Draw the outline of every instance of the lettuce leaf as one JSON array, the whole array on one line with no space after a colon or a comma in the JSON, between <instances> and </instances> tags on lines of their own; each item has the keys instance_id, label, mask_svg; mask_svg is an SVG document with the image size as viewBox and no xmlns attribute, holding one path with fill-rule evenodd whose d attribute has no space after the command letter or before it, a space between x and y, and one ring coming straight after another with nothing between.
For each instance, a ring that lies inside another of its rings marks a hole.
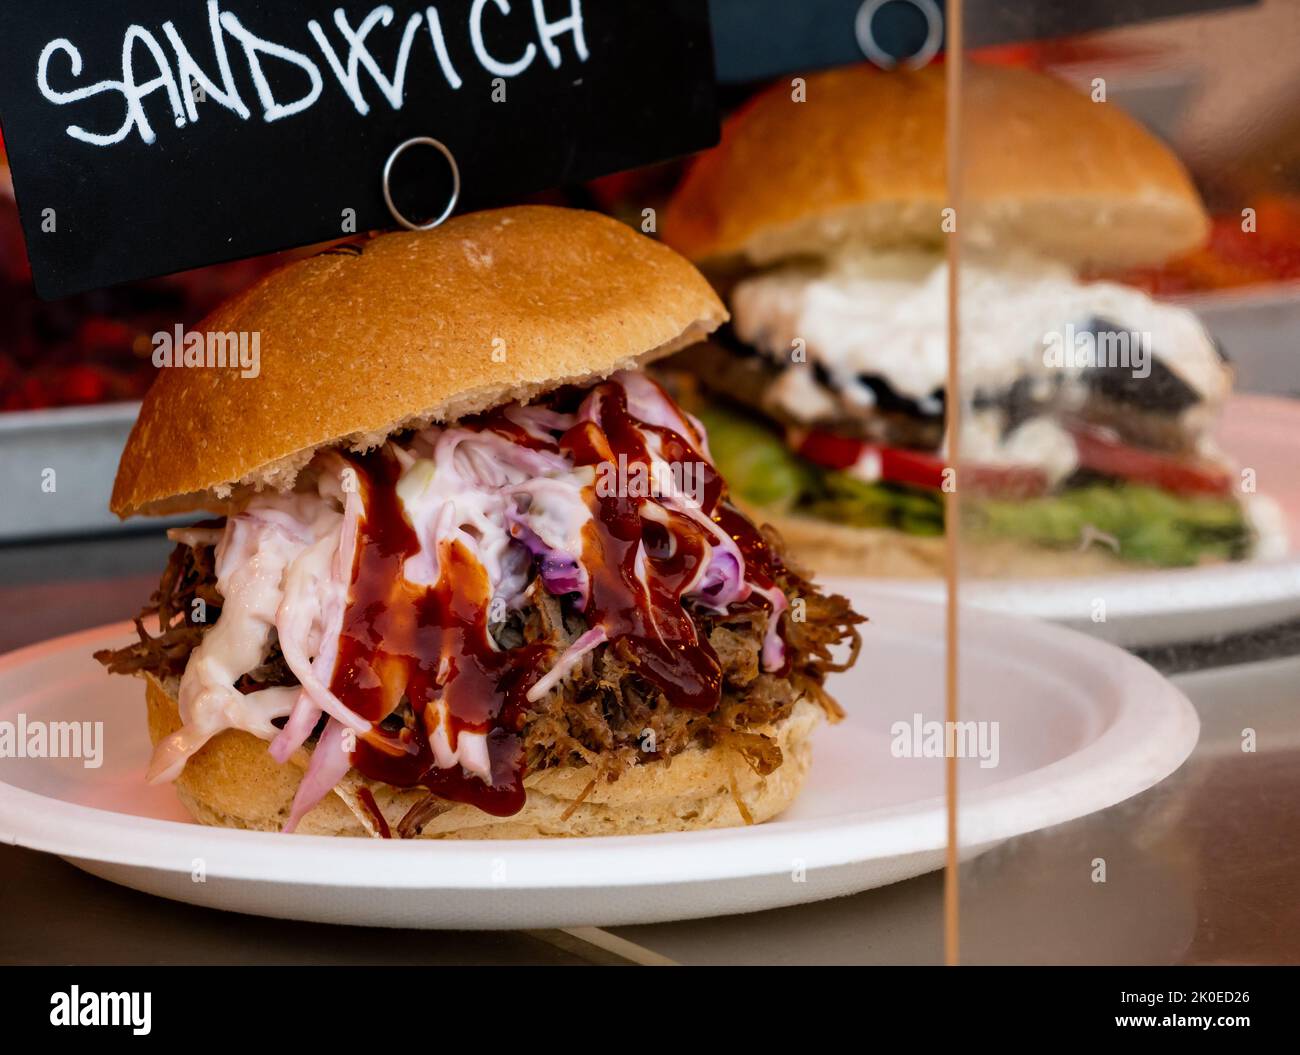
<instances>
[{"instance_id":1,"label":"lettuce leaf","mask_svg":"<svg viewBox=\"0 0 1300 1055\"><path fill-rule=\"evenodd\" d=\"M891 527L912 534L934 536L943 534L943 501L938 493L890 484L865 482L840 471L824 469L793 454L779 435L757 421L715 404L701 409L698 414L707 431L711 453L731 491L750 504L779 512L792 512L858 527Z\"/></svg>"},{"instance_id":2,"label":"lettuce leaf","mask_svg":"<svg viewBox=\"0 0 1300 1055\"><path fill-rule=\"evenodd\" d=\"M1145 485L1117 481L1092 483L1040 498L1011 500L981 499L963 502L964 521L973 538L1010 540L1058 549L1077 549L1086 538L1104 546L1098 535L1115 540L1120 558L1139 564L1166 567L1193 565L1208 560L1234 560L1247 556L1253 539L1240 504L1231 498L1177 496ZM731 409L712 404L697 410L707 430L714 460L732 492L755 506L860 527L888 527L918 536L941 536L944 529L944 503L940 493L885 483L869 483L839 471L823 469L796 456L770 427Z\"/></svg>"},{"instance_id":3,"label":"lettuce leaf","mask_svg":"<svg viewBox=\"0 0 1300 1055\"><path fill-rule=\"evenodd\" d=\"M1093 484L1068 489L1058 495L1014 502L986 499L971 503L966 523L973 537L1016 540L1061 549L1077 548L1083 539L1107 535L1118 545L1117 554L1126 561L1164 567L1189 566L1208 560L1238 560L1248 555L1253 536L1240 505L1231 498L1178 496L1146 485L1122 482Z\"/></svg>"}]
</instances>

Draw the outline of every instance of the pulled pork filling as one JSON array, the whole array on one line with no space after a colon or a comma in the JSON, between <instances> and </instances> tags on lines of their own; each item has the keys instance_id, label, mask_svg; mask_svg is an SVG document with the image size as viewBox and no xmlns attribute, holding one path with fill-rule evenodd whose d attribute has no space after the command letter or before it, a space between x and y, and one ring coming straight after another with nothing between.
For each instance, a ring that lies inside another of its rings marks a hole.
<instances>
[{"instance_id":1,"label":"pulled pork filling","mask_svg":"<svg viewBox=\"0 0 1300 1055\"><path fill-rule=\"evenodd\" d=\"M114 673L151 673L176 689L183 727L156 748L150 779L174 779L192 754L222 729L239 728L270 741L271 754L282 762L307 743L313 747L286 831L355 767L363 778L429 792L398 829L408 835L449 802L467 802L501 816L523 807L525 774L552 767L590 764L608 781L635 764L669 758L692 745L731 747L760 774L781 765L781 750L762 728L787 717L800 697L818 703L832 719L841 713L822 687L842 643L857 649L856 615L843 598L823 596L784 561L776 537L758 531L731 506L709 456L704 430L643 375L627 371L588 391L562 390L529 407L514 405L449 427L422 429L364 454L322 453L290 494L258 494L229 519L183 530L158 589L138 621L136 644L97 655Z\"/></svg>"}]
</instances>

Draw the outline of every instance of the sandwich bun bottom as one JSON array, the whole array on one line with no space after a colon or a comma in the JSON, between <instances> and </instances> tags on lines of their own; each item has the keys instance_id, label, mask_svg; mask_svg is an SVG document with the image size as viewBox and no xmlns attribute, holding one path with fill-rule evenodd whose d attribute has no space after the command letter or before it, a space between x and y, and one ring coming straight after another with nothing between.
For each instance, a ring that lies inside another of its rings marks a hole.
<instances>
[{"instance_id":1,"label":"sandwich bun bottom","mask_svg":"<svg viewBox=\"0 0 1300 1055\"><path fill-rule=\"evenodd\" d=\"M910 535L893 529L852 527L801 516L768 513L753 514L777 529L794 559L824 575L890 579L932 579L944 576L947 561L946 538ZM1136 567L1099 544L1084 550L1059 550L1027 545L1013 540L992 540L963 544L959 559L961 576L967 579L1030 579L1096 576L1136 571Z\"/></svg>"},{"instance_id":2,"label":"sandwich bun bottom","mask_svg":"<svg viewBox=\"0 0 1300 1055\"><path fill-rule=\"evenodd\" d=\"M612 782L598 781L582 799L597 772L594 766L565 767L533 773L526 778L527 800L520 813L498 818L469 805L455 805L426 822L420 838L519 838L639 834L737 826L768 820L785 810L796 797L811 766L811 734L823 716L819 706L800 698L787 720L759 730L777 739L785 762L767 777L757 775L732 749L693 747L669 759L636 766ZM308 758L304 750L282 766L269 755L266 742L244 731L228 730L215 736L189 760L175 784L179 799L198 823L250 830L280 831L285 821ZM403 789L367 780L352 769L342 783L301 820L297 833L336 836L376 836L365 809L347 804L362 787L368 788L393 833L411 806L424 797L423 789ZM148 728L154 745L181 726L174 688L146 673ZM737 796L750 816L742 815Z\"/></svg>"}]
</instances>

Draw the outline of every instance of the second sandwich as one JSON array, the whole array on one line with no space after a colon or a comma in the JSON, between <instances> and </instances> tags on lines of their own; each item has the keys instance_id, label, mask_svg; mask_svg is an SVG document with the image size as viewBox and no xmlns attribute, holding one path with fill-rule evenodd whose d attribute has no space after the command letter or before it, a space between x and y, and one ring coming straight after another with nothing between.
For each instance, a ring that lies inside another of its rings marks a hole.
<instances>
[{"instance_id":1,"label":"second sandwich","mask_svg":"<svg viewBox=\"0 0 1300 1055\"><path fill-rule=\"evenodd\" d=\"M964 399L960 473L968 574L1083 574L1122 567L1192 565L1268 552L1267 506L1239 493L1234 469L1214 444L1213 431L1232 384L1232 370L1193 313L1116 282L1091 279L1098 270L1157 263L1199 244L1209 225L1187 173L1170 151L1119 110L1039 74L975 65L968 72L965 96L967 158L962 216L946 209L944 70L886 74L863 66L810 76L803 102L782 85L759 95L729 121L720 146L693 164L664 216L664 239L704 266L728 300L734 322L672 365L700 388L694 406L710 426L716 456L738 495L778 523L788 540L822 568L886 576L930 576L943 568L947 340L946 230L962 225L960 350Z\"/></svg>"}]
</instances>

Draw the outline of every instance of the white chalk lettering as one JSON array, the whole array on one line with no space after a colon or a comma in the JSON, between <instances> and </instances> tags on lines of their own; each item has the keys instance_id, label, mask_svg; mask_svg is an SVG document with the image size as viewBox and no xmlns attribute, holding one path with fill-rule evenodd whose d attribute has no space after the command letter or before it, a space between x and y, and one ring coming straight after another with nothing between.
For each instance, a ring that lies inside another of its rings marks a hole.
<instances>
[{"instance_id":1,"label":"white chalk lettering","mask_svg":"<svg viewBox=\"0 0 1300 1055\"><path fill-rule=\"evenodd\" d=\"M46 101L58 107L75 105L114 92L123 100L123 120L115 130L91 129L72 122L63 127L69 137L95 147L111 147L137 134L147 146L159 141L158 103L151 121L145 105L157 92L165 95L176 129L197 123L207 100L245 122L258 112L267 124L308 112L325 94L330 76L359 115L369 115L374 104L366 85L367 78L395 112L404 107L410 74L422 63L436 71L451 90L458 91L466 83L455 57L472 54L480 71L500 84L529 70L541 54L551 69L590 60L581 0L551 1L563 14L548 15L545 0L475 0L464 15L449 24L469 39L450 40L436 3L402 14L398 4L378 4L356 22L339 6L332 11L333 28L317 18L306 20L296 47L256 32L219 0L206 0L207 30L211 43L211 58L198 59L171 18L154 29L132 23L124 29L119 57L121 77L79 84L85 64L81 50L66 36L50 40L40 52L36 70L37 89ZM488 42L505 25L521 27L531 20L534 36L516 57L506 57L500 40ZM423 26L427 27L432 53L414 48ZM242 52L246 69L231 61ZM306 81L295 99L292 85ZM55 60L66 55L66 72Z\"/></svg>"},{"instance_id":2,"label":"white chalk lettering","mask_svg":"<svg viewBox=\"0 0 1300 1055\"><path fill-rule=\"evenodd\" d=\"M355 30L351 27L342 8L334 10L335 23L349 45L346 69L342 64L319 22L313 19L308 22L308 27L332 70L357 110L363 116L369 112L370 107L361 90L360 71L362 67L369 73L395 111L402 107L408 63L414 39L424 16L418 14L411 15L405 28L392 80L386 78L364 41L376 24L390 25L395 17L391 6L383 5L373 10Z\"/></svg>"},{"instance_id":3,"label":"white chalk lettering","mask_svg":"<svg viewBox=\"0 0 1300 1055\"><path fill-rule=\"evenodd\" d=\"M116 91L126 96L125 86L122 81L104 80L91 85L69 91L57 91L51 87L48 77L50 61L56 51L62 51L68 55L72 77L80 77L82 70L82 58L79 50L65 38L59 38L48 43L43 50L38 61L37 81L39 90L45 98L57 106L82 101L108 91ZM92 133L77 125L69 125L64 129L69 136L79 141L98 146L107 146L122 142L130 133L136 123L128 106L124 123L113 133Z\"/></svg>"},{"instance_id":4,"label":"white chalk lettering","mask_svg":"<svg viewBox=\"0 0 1300 1055\"><path fill-rule=\"evenodd\" d=\"M219 22L220 14L217 0L208 0L209 26L221 81L220 89L207 75L194 59L171 21L165 22L162 27L177 57L178 79L183 89L182 94L190 121L198 121L198 109L192 92L188 90L190 84L197 84L206 97L237 114L242 120L248 120L251 115L239 94L235 84L223 33Z\"/></svg>"},{"instance_id":5,"label":"white chalk lettering","mask_svg":"<svg viewBox=\"0 0 1300 1055\"><path fill-rule=\"evenodd\" d=\"M580 0L572 0L570 14L556 22L548 22L544 10L544 0L533 0L534 15L543 50L551 67L558 70L562 61L562 53L553 41L567 32L572 32L577 53L580 59L585 62L589 57L583 29L583 18Z\"/></svg>"},{"instance_id":6,"label":"white chalk lettering","mask_svg":"<svg viewBox=\"0 0 1300 1055\"><path fill-rule=\"evenodd\" d=\"M122 55L123 82L129 113L145 143L152 143L156 138L143 107L143 100L158 89L165 89L173 112L173 117L177 127L184 127L185 119L180 91L164 52L152 33L139 26L131 25L124 36ZM136 82L134 64L137 41L144 43L159 71L158 76L141 84Z\"/></svg>"},{"instance_id":7,"label":"white chalk lettering","mask_svg":"<svg viewBox=\"0 0 1300 1055\"><path fill-rule=\"evenodd\" d=\"M429 6L426 11L426 16L436 56L443 74L452 90L459 90L463 83L451 60L441 23L440 17L435 7Z\"/></svg>"},{"instance_id":8,"label":"white chalk lettering","mask_svg":"<svg viewBox=\"0 0 1300 1055\"><path fill-rule=\"evenodd\" d=\"M318 67L306 55L279 44L264 40L247 30L232 12L221 12L220 18L223 28L238 39L243 47L264 113L264 120L269 123L300 112L312 106L320 96L323 88L323 81ZM259 57L260 53L289 62L307 73L311 84L308 94L293 103L283 104L276 101Z\"/></svg>"},{"instance_id":9,"label":"white chalk lettering","mask_svg":"<svg viewBox=\"0 0 1300 1055\"><path fill-rule=\"evenodd\" d=\"M470 15L470 30L472 46L480 64L493 75L503 77L513 77L525 71L531 64L536 56L537 48L531 41L526 48L521 58L511 63L498 61L487 49L483 34L483 13L489 1L504 15L509 15L512 9L508 0L475 0Z\"/></svg>"}]
</instances>

